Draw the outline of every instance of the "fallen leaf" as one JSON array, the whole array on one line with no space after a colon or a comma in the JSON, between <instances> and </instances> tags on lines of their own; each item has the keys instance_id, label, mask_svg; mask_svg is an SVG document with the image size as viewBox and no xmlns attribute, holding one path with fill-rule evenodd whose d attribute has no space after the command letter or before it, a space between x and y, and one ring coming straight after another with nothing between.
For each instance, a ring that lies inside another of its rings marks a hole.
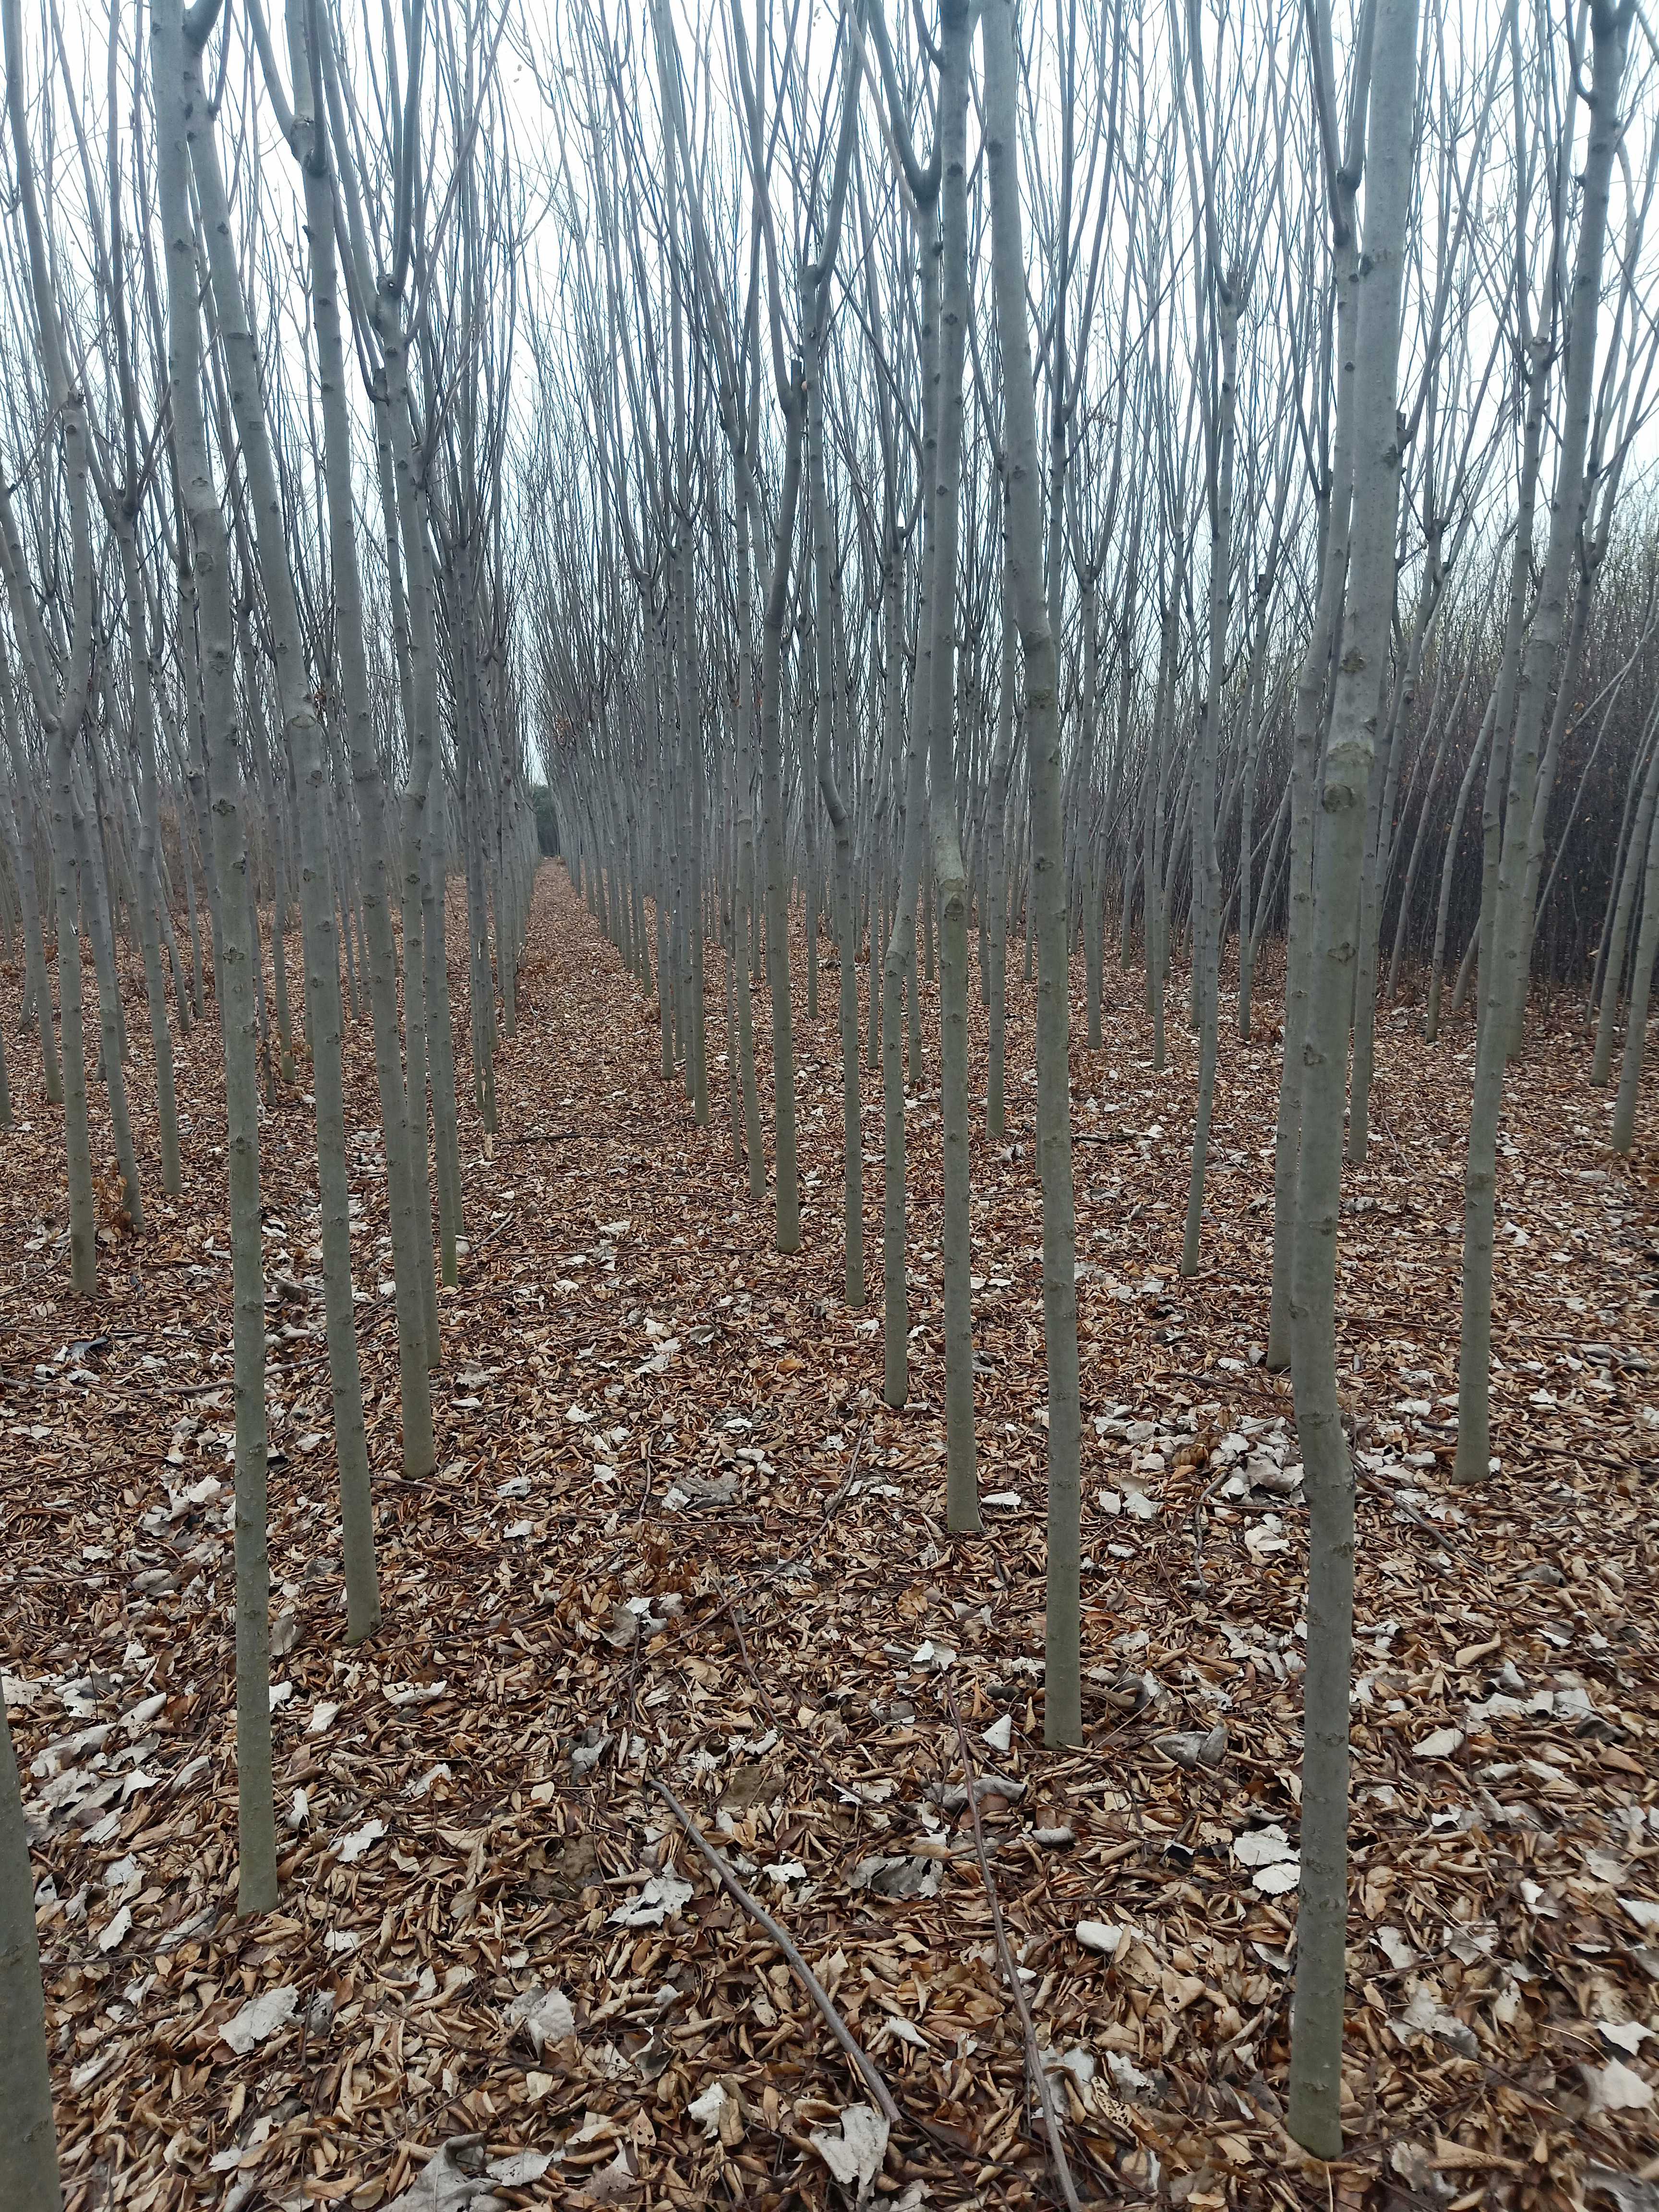
<instances>
[{"instance_id":1,"label":"fallen leaf","mask_svg":"<svg viewBox=\"0 0 1659 2212\"><path fill-rule=\"evenodd\" d=\"M872 2107L860 2103L842 2112L836 2131L816 2128L808 2138L835 2178L848 2189L855 2189L860 2202L867 2196L884 2160L890 2128L885 2118Z\"/></svg>"},{"instance_id":2,"label":"fallen leaf","mask_svg":"<svg viewBox=\"0 0 1659 2212\"><path fill-rule=\"evenodd\" d=\"M610 1916L611 1923L627 1927L660 1925L667 1919L678 1917L681 1909L695 1893L693 1885L670 1869L647 1881L637 1900L617 1907Z\"/></svg>"},{"instance_id":3,"label":"fallen leaf","mask_svg":"<svg viewBox=\"0 0 1659 2212\"><path fill-rule=\"evenodd\" d=\"M1612 2112L1644 2110L1652 2106L1655 2095L1652 2085L1621 2061L1613 2058L1600 2068L1584 2067L1592 2112Z\"/></svg>"},{"instance_id":4,"label":"fallen leaf","mask_svg":"<svg viewBox=\"0 0 1659 2212\"><path fill-rule=\"evenodd\" d=\"M244 2056L293 2019L298 2002L298 1988L289 1984L250 1998L220 2030L220 2039L239 2056Z\"/></svg>"}]
</instances>

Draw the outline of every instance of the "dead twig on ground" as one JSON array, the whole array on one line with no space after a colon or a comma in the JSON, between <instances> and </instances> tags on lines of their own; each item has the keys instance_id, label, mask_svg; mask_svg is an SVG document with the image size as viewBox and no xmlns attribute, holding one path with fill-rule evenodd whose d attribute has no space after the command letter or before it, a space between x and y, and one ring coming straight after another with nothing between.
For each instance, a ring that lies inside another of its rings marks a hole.
<instances>
[{"instance_id":1,"label":"dead twig on ground","mask_svg":"<svg viewBox=\"0 0 1659 2212\"><path fill-rule=\"evenodd\" d=\"M727 1893L759 1924L775 1944L855 2067L890 2128L901 2124L902 2112L879 2068L859 2043L787 1933L745 1888L722 1854L706 1839L695 1820L658 1776L647 1774L646 1784L665 1800Z\"/></svg>"},{"instance_id":2,"label":"dead twig on ground","mask_svg":"<svg viewBox=\"0 0 1659 2212\"><path fill-rule=\"evenodd\" d=\"M798 1558L779 1561L738 1591L725 1598L712 1612L702 1617L698 1626L710 1627L724 1613L736 1609L786 1573L800 1571L802 1562ZM846 1478L824 1505L813 1546L826 1532L830 1521L850 1492L855 1478L859 1457L869 1427L866 1422L855 1440Z\"/></svg>"},{"instance_id":3,"label":"dead twig on ground","mask_svg":"<svg viewBox=\"0 0 1659 2212\"><path fill-rule=\"evenodd\" d=\"M1022 2027L1028 2072L1041 2106L1048 2148L1070 2212L1081 2212L1081 2207L1060 2134L1050 2090L1029 2008L1009 1946L984 1839L976 1791L976 1776L967 1738L947 1674L941 1679L945 1700L956 1730L964 1771L974 1843L991 1912L997 1948Z\"/></svg>"}]
</instances>

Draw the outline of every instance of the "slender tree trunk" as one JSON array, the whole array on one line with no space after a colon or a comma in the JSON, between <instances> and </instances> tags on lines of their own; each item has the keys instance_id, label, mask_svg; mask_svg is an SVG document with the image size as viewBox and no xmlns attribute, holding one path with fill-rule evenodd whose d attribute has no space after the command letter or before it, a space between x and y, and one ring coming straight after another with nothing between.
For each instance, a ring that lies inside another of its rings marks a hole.
<instances>
[{"instance_id":1,"label":"slender tree trunk","mask_svg":"<svg viewBox=\"0 0 1659 2212\"><path fill-rule=\"evenodd\" d=\"M210 118L204 107L198 114L189 141L229 400L247 477L284 732L295 775L301 849L301 908L316 1133L325 1319L351 1642L362 1641L380 1621L365 1420L355 1320L345 1137L339 953L328 851L325 763L320 727L307 684L301 626L283 532L283 509L260 386L258 352L234 252L234 234Z\"/></svg>"},{"instance_id":2,"label":"slender tree trunk","mask_svg":"<svg viewBox=\"0 0 1659 2212\"><path fill-rule=\"evenodd\" d=\"M1287 1370L1292 1359L1291 1301L1297 1231L1297 1194L1311 939L1314 925L1313 874L1321 824L1319 737L1333 648L1339 630L1351 535L1359 278L1353 186L1339 180L1340 205L1332 210L1334 244L1336 402L1318 596L1310 640L1298 675L1293 714L1291 799L1291 836L1285 1011L1275 1141L1273 1272L1267 1366L1272 1372Z\"/></svg>"},{"instance_id":3,"label":"slender tree trunk","mask_svg":"<svg viewBox=\"0 0 1659 2212\"><path fill-rule=\"evenodd\" d=\"M1650 990L1659 940L1659 811L1650 820L1646 846L1641 924L1631 982L1621 1074L1613 1115L1612 1144L1614 1153L1626 1156L1632 1149L1638 1088L1644 1052ZM1636 848L1632 848L1632 867L1633 872Z\"/></svg>"},{"instance_id":4,"label":"slender tree trunk","mask_svg":"<svg viewBox=\"0 0 1659 2212\"><path fill-rule=\"evenodd\" d=\"M895 904L883 965L884 1231L884 1400L891 1407L905 1406L908 1395L904 1000L909 992L914 1018L916 923L925 825L926 724L913 696L902 760L895 766L899 791L900 861ZM890 705L896 719L903 615L903 558L890 516L885 603ZM920 622L927 623L931 601L931 534L924 531ZM924 274L923 338L925 350L935 321L933 276ZM931 422L932 383L924 380L924 423Z\"/></svg>"},{"instance_id":5,"label":"slender tree trunk","mask_svg":"<svg viewBox=\"0 0 1659 2212\"><path fill-rule=\"evenodd\" d=\"M261 778L260 799L276 833L272 836L273 906L271 939L279 1049L279 1071L283 1082L291 1086L295 1079L289 996L287 976L286 941L289 911L284 841L280 832L280 816L267 782ZM244 641L245 694L252 702L257 700L255 672ZM283 812L286 812L289 796L284 763L278 763L283 787ZM263 758L265 751L263 726L257 732L255 758ZM251 611L243 617L245 640ZM310 1045L309 1025L306 1039Z\"/></svg>"},{"instance_id":6,"label":"slender tree trunk","mask_svg":"<svg viewBox=\"0 0 1659 2212\"><path fill-rule=\"evenodd\" d=\"M737 1015L749 1196L755 1204L764 1200L766 1169L754 1050L752 994L754 965L750 949L757 931L756 844L754 815L755 763L754 758L755 692L752 612L751 468L746 448L737 459L737 580L739 635L737 784L738 874Z\"/></svg>"},{"instance_id":7,"label":"slender tree trunk","mask_svg":"<svg viewBox=\"0 0 1659 2212\"><path fill-rule=\"evenodd\" d=\"M1021 231L1012 0L990 0L985 20L985 135L993 212L993 270L1004 380L1008 462L1008 586L1018 622L1024 657L1034 894L1038 904L1037 1103L1039 1170L1042 1190L1044 1334L1048 1389L1048 1568L1045 1638L1045 1742L1054 1747L1082 1741L1079 1663L1080 1389L1076 1308L1076 1248L1069 1103L1069 995L1066 941L1060 744L1054 642L1042 588L1040 468Z\"/></svg>"},{"instance_id":8,"label":"slender tree trunk","mask_svg":"<svg viewBox=\"0 0 1659 2212\"><path fill-rule=\"evenodd\" d=\"M1481 1008L1465 1182L1464 1270L1460 1352L1458 1439L1452 1478L1463 1486L1485 1480L1490 1471L1490 1338L1498 1135L1512 1009L1517 1002L1520 924L1540 744L1548 693L1561 641L1571 563L1584 500L1584 463L1595 383L1595 342L1612 167L1622 128L1619 107L1632 0L1618 9L1597 0L1589 10L1593 46L1593 96L1583 179L1581 222L1571 296L1562 435L1548 549L1522 665L1496 895L1489 921L1484 913L1480 975Z\"/></svg>"},{"instance_id":9,"label":"slender tree trunk","mask_svg":"<svg viewBox=\"0 0 1659 2212\"><path fill-rule=\"evenodd\" d=\"M419 1132L417 1183L425 1172L426 1085L430 1081L433 1154L436 1170L441 1279L452 1287L459 1279L454 1247L460 1229L453 1060L444 934L444 893L447 878L442 767L437 757L437 671L434 593L410 410L407 338L401 301L382 298L378 319L386 363L386 411L396 511L408 599L410 774L405 793L404 832L404 988L411 1124ZM440 1360L435 1291L426 1315L428 1366ZM416 1063L418 1019L420 1063Z\"/></svg>"},{"instance_id":10,"label":"slender tree trunk","mask_svg":"<svg viewBox=\"0 0 1659 2212\"><path fill-rule=\"evenodd\" d=\"M221 965L216 978L224 1055L234 1307L236 1617L236 1744L238 1778L238 1908L244 1915L270 1910L277 1895L269 1685L269 1565L266 1524L265 1356L253 963L257 949L248 920L248 852L237 739L233 607L223 514L210 471L203 412L197 254L187 176L190 135L210 122L201 85L199 56L185 36L180 0L152 0L153 80L157 112L158 188L167 289L170 388L179 479L192 542L204 653L203 676L217 878L221 887Z\"/></svg>"},{"instance_id":11,"label":"slender tree trunk","mask_svg":"<svg viewBox=\"0 0 1659 2212\"><path fill-rule=\"evenodd\" d=\"M1433 1042L1437 1035L1448 921L1462 828L1476 775L1491 741L1499 703L1498 693L1494 690L1464 772L1453 813L1443 861L1437 909L1437 919L1424 1030L1425 1041Z\"/></svg>"},{"instance_id":12,"label":"slender tree trunk","mask_svg":"<svg viewBox=\"0 0 1659 2212\"><path fill-rule=\"evenodd\" d=\"M437 761L432 773L422 844L422 941L428 1014L428 1039L438 1198L440 1268L444 1285L453 1288L459 1284L458 1243L463 1230L453 1012L449 987L446 927L448 838L443 768Z\"/></svg>"},{"instance_id":13,"label":"slender tree trunk","mask_svg":"<svg viewBox=\"0 0 1659 2212\"><path fill-rule=\"evenodd\" d=\"M809 287L807 466L817 591L817 781L830 823L834 854L834 923L838 946L838 991L842 1070L845 1293L848 1307L861 1309L865 1302L862 1224L862 1137L851 816L838 785L835 763L840 750L836 720L839 696L835 664L830 519L823 452L821 335L815 316L827 290L828 271Z\"/></svg>"},{"instance_id":14,"label":"slender tree trunk","mask_svg":"<svg viewBox=\"0 0 1659 2212\"><path fill-rule=\"evenodd\" d=\"M790 960L787 936L788 884L786 868L781 726L783 634L787 613L790 560L800 486L805 405L797 392L786 425L786 463L774 544L772 571L763 624L761 723L761 760L763 842L766 877L765 941L773 1042L776 1249L787 1253L799 1249L799 1189L797 1168Z\"/></svg>"},{"instance_id":15,"label":"slender tree trunk","mask_svg":"<svg viewBox=\"0 0 1659 2212\"><path fill-rule=\"evenodd\" d=\"M27 803L23 817L14 821L26 959L26 1007L31 1007L40 1033L46 1099L49 1105L63 1104L64 1086L44 941L44 908L35 863L36 841ZM0 704L11 772L11 787L20 802L25 802L31 787L18 727L16 696L8 647L0 636Z\"/></svg>"},{"instance_id":16,"label":"slender tree trunk","mask_svg":"<svg viewBox=\"0 0 1659 2212\"><path fill-rule=\"evenodd\" d=\"M942 262L939 301L939 403L933 612L935 629L931 677L929 830L939 936L940 1105L943 1163L942 1233L948 1527L953 1534L975 1533L981 1527L975 1444L971 1297L968 1055L968 890L958 832L954 735L955 585L959 529L968 288L966 198L968 74L973 16L968 0L943 0L939 124L941 155Z\"/></svg>"},{"instance_id":17,"label":"slender tree trunk","mask_svg":"<svg viewBox=\"0 0 1659 2212\"><path fill-rule=\"evenodd\" d=\"M1417 0L1378 0L1366 166L1364 252L1358 264L1352 544L1341 653L1323 771L1322 826L1316 862L1298 1164L1292 1345L1296 1413L1310 1510L1300 1886L1288 2125L1294 2138L1322 2159L1340 2156L1342 2035L1346 1969L1349 1712L1354 1565L1353 1476L1337 1392L1334 1304L1345 1092L1367 798L1389 649L1401 465L1396 414L1405 246L1411 197ZM1329 52L1327 15L1321 65Z\"/></svg>"},{"instance_id":18,"label":"slender tree trunk","mask_svg":"<svg viewBox=\"0 0 1659 2212\"><path fill-rule=\"evenodd\" d=\"M1638 888L1642 885L1655 821L1659 819L1659 744L1655 744L1643 780L1632 833L1626 847L1610 923L1604 927L1605 951L1600 1009L1590 1081L1600 1087L1608 1081L1611 1067L1613 1042L1622 979Z\"/></svg>"},{"instance_id":19,"label":"slender tree trunk","mask_svg":"<svg viewBox=\"0 0 1659 2212\"><path fill-rule=\"evenodd\" d=\"M123 1188L124 1204L135 1228L143 1229L143 1218L135 1150L126 1097L118 1012L119 999L103 845L89 787L83 782L71 794L73 836L79 859L83 915L92 940L100 1013L101 1069Z\"/></svg>"},{"instance_id":20,"label":"slender tree trunk","mask_svg":"<svg viewBox=\"0 0 1659 2212\"><path fill-rule=\"evenodd\" d=\"M984 904L988 918L984 962L988 1010L987 1134L999 1142L1006 1133L1005 1093L1006 1000L1006 974L1008 908L1007 864L1008 784L1012 764L1016 707L1016 624L1006 558L1001 565L1000 683L996 737L990 763L988 807L988 863Z\"/></svg>"},{"instance_id":21,"label":"slender tree trunk","mask_svg":"<svg viewBox=\"0 0 1659 2212\"><path fill-rule=\"evenodd\" d=\"M59 1024L64 1073L64 1117L70 1217L71 1285L79 1295L92 1296L97 1290L96 1227L92 1174L78 901L75 877L75 804L73 793L73 746L78 732L64 729L61 715L49 734L51 841L57 923ZM85 497L84 464L81 480L82 501Z\"/></svg>"},{"instance_id":22,"label":"slender tree trunk","mask_svg":"<svg viewBox=\"0 0 1659 2212\"><path fill-rule=\"evenodd\" d=\"M0 1700L0 2098L4 2098L5 2124L0 2130L0 2200L10 2212L61 2212L63 2201L51 2094L45 2014L32 1877L18 1768L3 1700Z\"/></svg>"},{"instance_id":23,"label":"slender tree trunk","mask_svg":"<svg viewBox=\"0 0 1659 2212\"><path fill-rule=\"evenodd\" d=\"M1218 1054L1221 912L1217 848L1216 781L1231 571L1232 508L1236 451L1237 327L1240 305L1235 284L1224 287L1218 270L1218 341L1220 366L1219 416L1210 562L1210 629L1207 690L1192 793L1193 834L1194 984L1199 1036L1199 1077L1181 1273L1190 1277L1199 1267L1205 1182Z\"/></svg>"}]
</instances>

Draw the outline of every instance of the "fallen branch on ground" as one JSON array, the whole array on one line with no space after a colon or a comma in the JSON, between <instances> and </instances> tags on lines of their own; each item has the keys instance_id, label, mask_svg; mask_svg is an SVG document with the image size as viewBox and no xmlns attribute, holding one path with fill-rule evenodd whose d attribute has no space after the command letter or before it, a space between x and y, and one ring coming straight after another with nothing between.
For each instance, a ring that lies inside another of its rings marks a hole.
<instances>
[{"instance_id":1,"label":"fallen branch on ground","mask_svg":"<svg viewBox=\"0 0 1659 2212\"><path fill-rule=\"evenodd\" d=\"M890 2127L900 2124L902 2113L881 2071L857 2040L789 1936L744 1886L722 1854L703 1835L695 1820L659 1778L647 1774L646 1784L665 1801L725 1889L772 1939L858 2070Z\"/></svg>"},{"instance_id":2,"label":"fallen branch on ground","mask_svg":"<svg viewBox=\"0 0 1659 2212\"><path fill-rule=\"evenodd\" d=\"M1048 2148L1070 2212L1081 2212L1081 2207L1060 2136L1049 2086L1029 2008L1008 1942L985 1844L975 1785L976 1777L967 1739L947 1673L942 1679L944 1697L957 1732L963 1767L974 1842L990 1908L997 1947L1022 2027L1025 2048L1027 2069L1041 2106Z\"/></svg>"}]
</instances>

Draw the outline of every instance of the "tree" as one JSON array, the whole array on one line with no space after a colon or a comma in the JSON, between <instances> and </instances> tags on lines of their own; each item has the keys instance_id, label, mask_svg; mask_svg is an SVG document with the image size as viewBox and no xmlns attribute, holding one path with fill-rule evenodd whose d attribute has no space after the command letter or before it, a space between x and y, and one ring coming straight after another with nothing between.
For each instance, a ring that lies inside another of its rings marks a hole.
<instances>
[{"instance_id":1,"label":"tree","mask_svg":"<svg viewBox=\"0 0 1659 2212\"><path fill-rule=\"evenodd\" d=\"M30 562L10 493L0 484L0 557L14 627L21 646L32 700L46 736L49 758L49 815L56 924L72 1285L78 1294L91 1295L97 1287L97 1266L79 942L75 845L75 760L91 683L94 581L89 516L88 429L84 395L70 383L52 283L24 105L22 39L17 0L3 0L7 108L27 248L32 302L64 477L70 543L73 605L64 653L55 655L32 592ZM51 1026L48 996L40 1007L43 1028Z\"/></svg>"},{"instance_id":2,"label":"tree","mask_svg":"<svg viewBox=\"0 0 1659 2212\"><path fill-rule=\"evenodd\" d=\"M1353 1477L1337 1389L1334 1302L1343 1117L1367 795L1382 707L1395 583L1394 552L1401 471L1397 398L1406 232L1411 201L1416 85L1417 0L1378 0L1371 80L1363 241L1358 261L1351 549L1328 736L1322 764L1300 1120L1292 1315L1292 1373L1310 1519L1300 1892L1288 2126L1297 2140L1325 2159L1340 2155L1342 2028L1346 1971L1348 1770L1354 1564ZM1329 13L1314 14L1316 89L1322 119L1330 116ZM1336 168L1332 136L1327 131L1328 169Z\"/></svg>"},{"instance_id":3,"label":"tree","mask_svg":"<svg viewBox=\"0 0 1659 2212\"><path fill-rule=\"evenodd\" d=\"M212 787L213 845L222 908L216 976L224 1054L234 1306L235 1465L236 1721L240 1911L246 1915L271 1909L277 1897L269 1684L269 1565L266 1519L267 1454L263 1249L260 1230L258 1074L253 962L255 941L246 891L249 856L240 761L228 543L210 458L202 401L202 342L198 314L198 240L190 198L191 138L209 120L199 61L213 19L185 21L180 0L151 0L151 53L157 130L157 189L167 282L169 380L175 450L199 613L204 714Z\"/></svg>"},{"instance_id":4,"label":"tree","mask_svg":"<svg viewBox=\"0 0 1659 2212\"><path fill-rule=\"evenodd\" d=\"M61 2212L62 2198L51 2094L33 1892L17 1765L3 1700L0 1700L0 2094L5 2100L6 2126L0 2130L0 2197L16 2212Z\"/></svg>"},{"instance_id":5,"label":"tree","mask_svg":"<svg viewBox=\"0 0 1659 2212\"><path fill-rule=\"evenodd\" d=\"M1034 897L1037 906L1039 1168L1042 1187L1044 1332L1048 1407L1048 1599L1045 1632L1045 1741L1054 1746L1080 1741L1079 1555L1080 1401L1076 1304L1076 1251L1070 1121L1069 1000L1055 653L1042 580L1036 416L1026 317L1015 101L1015 44L1012 0L992 0L986 21L986 148L993 205L994 285L1006 416L1008 587L1018 624L1024 664L1027 752L1030 766Z\"/></svg>"},{"instance_id":6,"label":"tree","mask_svg":"<svg viewBox=\"0 0 1659 2212\"><path fill-rule=\"evenodd\" d=\"M1570 298L1562 436L1547 557L1519 669L1515 726L1509 752L1509 787L1489 927L1483 906L1482 1003L1465 1182L1464 1267L1455 1480L1464 1485L1484 1481L1491 1469L1489 1369L1498 1132L1514 1011L1521 997L1522 918L1540 737L1562 631L1574 548L1582 524L1586 455L1595 379L1596 334L1613 162L1620 131L1620 98L1635 0L1595 0L1589 11L1593 68L1581 219ZM1486 775L1492 790L1499 757L1495 747ZM1501 734L1507 717L1500 705L1497 727Z\"/></svg>"}]
</instances>

